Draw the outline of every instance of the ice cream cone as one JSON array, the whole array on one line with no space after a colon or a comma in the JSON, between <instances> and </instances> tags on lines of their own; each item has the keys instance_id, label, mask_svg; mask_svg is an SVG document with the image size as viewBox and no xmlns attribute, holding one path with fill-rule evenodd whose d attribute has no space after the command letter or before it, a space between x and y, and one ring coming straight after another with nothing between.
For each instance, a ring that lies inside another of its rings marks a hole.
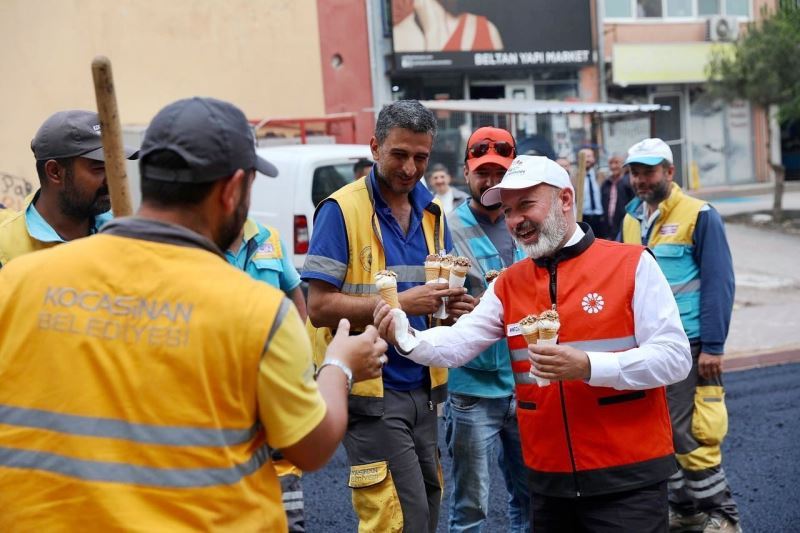
<instances>
[{"instance_id":1,"label":"ice cream cone","mask_svg":"<svg viewBox=\"0 0 800 533\"><path fill-rule=\"evenodd\" d=\"M527 334L523 334L523 336L528 344L537 344L537 343L539 339L539 334L538 329L537 331Z\"/></svg>"},{"instance_id":2,"label":"ice cream cone","mask_svg":"<svg viewBox=\"0 0 800 533\"><path fill-rule=\"evenodd\" d=\"M487 284L489 284L493 281L500 275L500 271L496 270L490 270L486 272L484 276Z\"/></svg>"},{"instance_id":3,"label":"ice cream cone","mask_svg":"<svg viewBox=\"0 0 800 533\"><path fill-rule=\"evenodd\" d=\"M426 283L430 283L435 282L438 280L440 268L439 264L437 264L430 266L426 262L425 269L425 275Z\"/></svg>"},{"instance_id":4,"label":"ice cream cone","mask_svg":"<svg viewBox=\"0 0 800 533\"><path fill-rule=\"evenodd\" d=\"M536 344L539 338L539 334L537 316L533 314L525 316L519 323L519 327L528 345L529 344Z\"/></svg>"},{"instance_id":5,"label":"ice cream cone","mask_svg":"<svg viewBox=\"0 0 800 533\"><path fill-rule=\"evenodd\" d=\"M438 281L440 268L440 264L441 256L432 254L426 257L424 264L426 283L433 283Z\"/></svg>"},{"instance_id":6,"label":"ice cream cone","mask_svg":"<svg viewBox=\"0 0 800 533\"><path fill-rule=\"evenodd\" d=\"M560 322L558 313L553 309L544 312L540 315L537 322L538 324L540 341L544 344L556 344L560 327Z\"/></svg>"},{"instance_id":7,"label":"ice cream cone","mask_svg":"<svg viewBox=\"0 0 800 533\"><path fill-rule=\"evenodd\" d=\"M383 300L392 308L400 309L399 299L397 289L397 276L395 272L386 270L381 270L375 274L375 284Z\"/></svg>"},{"instance_id":8,"label":"ice cream cone","mask_svg":"<svg viewBox=\"0 0 800 533\"><path fill-rule=\"evenodd\" d=\"M398 293L396 285L395 287L387 287L379 289L380 294L382 299L392 308L400 309Z\"/></svg>"}]
</instances>

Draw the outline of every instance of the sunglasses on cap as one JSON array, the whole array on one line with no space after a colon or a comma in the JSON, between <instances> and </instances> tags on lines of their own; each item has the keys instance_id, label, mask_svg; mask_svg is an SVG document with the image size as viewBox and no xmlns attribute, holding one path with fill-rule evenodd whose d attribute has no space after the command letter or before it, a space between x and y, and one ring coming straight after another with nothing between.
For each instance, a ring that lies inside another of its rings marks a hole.
<instances>
[{"instance_id":1,"label":"sunglasses on cap","mask_svg":"<svg viewBox=\"0 0 800 533\"><path fill-rule=\"evenodd\" d=\"M486 139L475 143L468 148L468 158L478 158L487 154L491 147L500 157L514 157L516 154L514 145L506 141L495 141Z\"/></svg>"}]
</instances>

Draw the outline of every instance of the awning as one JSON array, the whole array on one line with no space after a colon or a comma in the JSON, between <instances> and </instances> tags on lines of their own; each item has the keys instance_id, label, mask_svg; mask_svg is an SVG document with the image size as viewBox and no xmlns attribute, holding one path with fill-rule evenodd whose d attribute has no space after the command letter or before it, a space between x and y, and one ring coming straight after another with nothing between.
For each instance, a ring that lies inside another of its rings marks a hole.
<instances>
[{"instance_id":1,"label":"awning","mask_svg":"<svg viewBox=\"0 0 800 533\"><path fill-rule=\"evenodd\" d=\"M622 104L598 102L576 102L533 100L499 99L477 99L475 100L432 100L420 101L424 106L435 111L445 111L479 113L519 114L595 114L646 113L658 111L669 111L669 106L654 104Z\"/></svg>"},{"instance_id":2,"label":"awning","mask_svg":"<svg viewBox=\"0 0 800 533\"><path fill-rule=\"evenodd\" d=\"M628 44L616 43L613 48L613 83L620 86L680 83L702 83L706 81L705 68L714 50L733 51L733 43L691 42L689 43Z\"/></svg>"}]
</instances>

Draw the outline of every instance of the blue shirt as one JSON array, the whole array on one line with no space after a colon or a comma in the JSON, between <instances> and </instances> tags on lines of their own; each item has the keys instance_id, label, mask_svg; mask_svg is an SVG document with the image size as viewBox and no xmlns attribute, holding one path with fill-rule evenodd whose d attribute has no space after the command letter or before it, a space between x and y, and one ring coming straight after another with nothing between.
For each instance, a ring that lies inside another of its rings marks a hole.
<instances>
[{"instance_id":1,"label":"blue shirt","mask_svg":"<svg viewBox=\"0 0 800 533\"><path fill-rule=\"evenodd\" d=\"M432 195L419 181L409 196L412 208L408 234L404 233L381 194L373 168L367 179L372 180L374 195L374 208L379 222L385 257L387 265L403 264L423 266L425 259L429 253L422 227L422 211L434 200ZM341 209L336 202L329 201L322 203L315 217L308 255L328 258L346 266L350 260L347 234ZM385 388L401 391L413 390L426 384L429 380L427 368L399 355L391 345L387 353L389 360L383 371L383 380ZM306 281L314 279L324 281L341 290L346 272L333 272L310 268L307 263L301 278ZM417 330L428 329L428 316L408 316L410 325ZM452 250L453 244L443 216L446 250ZM424 283L398 282L398 293Z\"/></svg>"},{"instance_id":2,"label":"blue shirt","mask_svg":"<svg viewBox=\"0 0 800 533\"><path fill-rule=\"evenodd\" d=\"M297 271L289 260L283 240L279 241L278 250L270 240L272 233L270 229L249 218L244 225L244 240L236 254L227 249L224 256L228 262L237 268L246 272L253 279L264 282L287 293L299 286L301 280Z\"/></svg>"},{"instance_id":3,"label":"blue shirt","mask_svg":"<svg viewBox=\"0 0 800 533\"><path fill-rule=\"evenodd\" d=\"M28 206L25 213L25 221L28 232L31 237L41 242L55 242L62 243L66 242L41 215L34 206L35 198ZM110 210L95 217L93 225L90 228L90 234L94 234L98 232L103 225L114 218Z\"/></svg>"}]
</instances>

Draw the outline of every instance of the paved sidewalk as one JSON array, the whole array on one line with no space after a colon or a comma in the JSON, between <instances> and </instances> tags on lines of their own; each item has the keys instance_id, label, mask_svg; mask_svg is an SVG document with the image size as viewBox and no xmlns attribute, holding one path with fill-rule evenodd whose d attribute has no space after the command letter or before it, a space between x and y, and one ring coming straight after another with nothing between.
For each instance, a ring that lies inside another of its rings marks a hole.
<instances>
[{"instance_id":1,"label":"paved sidewalk","mask_svg":"<svg viewBox=\"0 0 800 533\"><path fill-rule=\"evenodd\" d=\"M736 278L736 297L731 327L726 347L726 369L730 370L800 361L800 236L739 224L728 223L726 229L732 253ZM729 196L711 195L720 197L708 199L723 216L769 209L772 205L772 193L747 195L748 190L728 190ZM800 190L793 186L784 195L784 209L800 209Z\"/></svg>"}]
</instances>

